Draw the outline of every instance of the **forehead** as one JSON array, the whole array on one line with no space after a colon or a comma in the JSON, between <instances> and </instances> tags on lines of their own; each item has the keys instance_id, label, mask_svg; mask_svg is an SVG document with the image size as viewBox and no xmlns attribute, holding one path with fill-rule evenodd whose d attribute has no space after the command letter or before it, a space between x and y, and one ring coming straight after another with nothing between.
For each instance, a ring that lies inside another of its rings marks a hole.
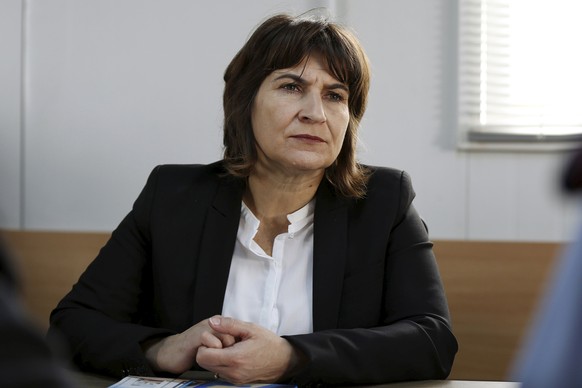
<instances>
[{"instance_id":1,"label":"forehead","mask_svg":"<svg viewBox=\"0 0 582 388\"><path fill-rule=\"evenodd\" d=\"M328 80L333 80L334 82L341 83L330 70L326 60L319 54L313 54L304 58L296 65L288 68L278 69L273 71L268 78L277 78L286 74L292 74L300 77L304 79L321 78Z\"/></svg>"}]
</instances>

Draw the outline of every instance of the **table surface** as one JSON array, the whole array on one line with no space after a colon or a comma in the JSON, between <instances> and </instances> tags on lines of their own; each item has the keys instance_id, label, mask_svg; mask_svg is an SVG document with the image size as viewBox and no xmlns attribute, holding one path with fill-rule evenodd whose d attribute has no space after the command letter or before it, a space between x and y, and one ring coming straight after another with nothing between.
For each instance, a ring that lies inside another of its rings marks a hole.
<instances>
[{"instance_id":1,"label":"table surface","mask_svg":"<svg viewBox=\"0 0 582 388\"><path fill-rule=\"evenodd\" d=\"M432 380L430 381L422 381L406 382L387 384L368 386L369 387L404 388L489 388L519 388L521 384L514 382L490 381L447 380ZM106 388L118 381L118 380L107 377L83 373L73 373L73 379L79 387L90 388Z\"/></svg>"}]
</instances>

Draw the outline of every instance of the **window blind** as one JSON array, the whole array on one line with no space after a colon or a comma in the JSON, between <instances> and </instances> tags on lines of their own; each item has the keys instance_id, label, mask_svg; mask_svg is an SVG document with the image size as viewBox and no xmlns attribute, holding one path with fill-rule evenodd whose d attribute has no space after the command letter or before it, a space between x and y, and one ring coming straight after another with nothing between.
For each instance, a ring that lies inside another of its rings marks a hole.
<instances>
[{"instance_id":1,"label":"window blind","mask_svg":"<svg viewBox=\"0 0 582 388\"><path fill-rule=\"evenodd\" d=\"M459 118L460 138L461 142L558 142L582 140L582 21L582 1L576 0L459 0Z\"/></svg>"}]
</instances>

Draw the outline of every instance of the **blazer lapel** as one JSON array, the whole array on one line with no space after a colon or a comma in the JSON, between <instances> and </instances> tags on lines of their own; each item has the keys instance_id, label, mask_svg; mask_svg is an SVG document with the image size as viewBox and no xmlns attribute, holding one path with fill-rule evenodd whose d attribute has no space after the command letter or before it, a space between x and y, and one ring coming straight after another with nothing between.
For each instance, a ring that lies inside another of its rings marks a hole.
<instances>
[{"instance_id":1,"label":"blazer lapel","mask_svg":"<svg viewBox=\"0 0 582 388\"><path fill-rule=\"evenodd\" d=\"M337 328L347 253L347 246L348 218L346 202L333 194L328 182L324 181L319 187L316 197L316 205L314 219L314 247L313 270L313 319L314 331Z\"/></svg>"},{"instance_id":2,"label":"blazer lapel","mask_svg":"<svg viewBox=\"0 0 582 388\"><path fill-rule=\"evenodd\" d=\"M208 210L203 232L198 259L194 297L194 312L193 317L195 323L222 312L223 300L226 287L239 224L242 195L244 185L238 180L227 178L220 179L216 194Z\"/></svg>"},{"instance_id":3,"label":"blazer lapel","mask_svg":"<svg viewBox=\"0 0 582 388\"><path fill-rule=\"evenodd\" d=\"M223 300L226 287L240 219L240 209L244 185L236 180L221 179L214 200L209 208L202 238L195 278L194 307L193 322L195 323L222 312ZM347 230L348 220L346 201L337 198L331 190L328 183L323 181L317 192L314 220L313 306L313 317L314 331L337 328L347 253Z\"/></svg>"}]
</instances>

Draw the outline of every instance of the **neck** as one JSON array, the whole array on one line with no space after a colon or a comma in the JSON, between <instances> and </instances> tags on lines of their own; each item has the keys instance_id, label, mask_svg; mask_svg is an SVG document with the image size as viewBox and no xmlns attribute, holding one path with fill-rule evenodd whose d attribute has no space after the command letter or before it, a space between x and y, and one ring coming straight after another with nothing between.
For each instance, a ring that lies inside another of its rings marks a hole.
<instances>
[{"instance_id":1,"label":"neck","mask_svg":"<svg viewBox=\"0 0 582 388\"><path fill-rule=\"evenodd\" d=\"M244 198L246 204L260 220L267 219L282 219L286 220L286 216L305 206L308 202L312 200L323 177L323 173L310 176L305 176L290 178L278 179L272 176L260 174L260 172L253 172L248 179L247 189L245 193Z\"/></svg>"}]
</instances>

